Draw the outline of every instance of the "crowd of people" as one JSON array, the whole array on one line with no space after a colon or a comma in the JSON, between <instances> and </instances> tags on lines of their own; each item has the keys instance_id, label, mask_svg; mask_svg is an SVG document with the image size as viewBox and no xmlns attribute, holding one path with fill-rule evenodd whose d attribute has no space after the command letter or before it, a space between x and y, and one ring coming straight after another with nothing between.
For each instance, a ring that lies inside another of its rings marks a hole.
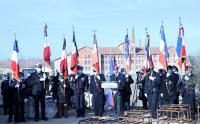
<instances>
[{"instance_id":1,"label":"crowd of people","mask_svg":"<svg viewBox=\"0 0 200 124\"><path fill-rule=\"evenodd\" d=\"M195 89L196 83L196 78L194 74L192 72L192 67L186 67L185 74L181 75L178 70L177 66L172 66L168 65L167 70L161 69L159 69L157 73L154 69L155 68L150 68L145 74L143 70L137 73L137 82L140 90L139 95L139 99L142 100L144 110L145 109L149 109L151 110L152 118L155 119L157 118L157 108L161 108L165 105L174 104L186 104L190 105L191 112L191 116L193 120L195 119L195 115L197 112Z\"/></svg>"},{"instance_id":2,"label":"crowd of people","mask_svg":"<svg viewBox=\"0 0 200 124\"><path fill-rule=\"evenodd\" d=\"M20 81L11 78L10 74L6 74L5 78L2 82L1 87L3 97L4 113L6 116L8 113L8 122L12 122L13 116L15 122L25 122L25 104L30 97L34 98L34 102L35 122L39 121L40 118L39 105L41 105L41 114L42 120L48 120L45 114L45 99L47 95L52 97L56 102L57 110L57 114L54 116L58 118L64 117L68 117L68 112L69 108L72 104L72 102L75 103L76 111L76 117L84 117L86 105L85 104L85 93L89 91L92 95L92 106L95 116L103 116L105 108L106 100L106 96L102 83L107 80L103 74L97 74L94 70L94 73L90 76L83 73L83 67L79 65L77 74L71 75L66 78L62 78L64 77L56 71L53 75L49 75L43 72L42 71L42 67L36 67L36 71L32 73L28 74L26 78L23 73L20 73ZM176 66L168 66L167 69L168 70L160 69L156 72L153 67L147 70L142 69L141 71L137 72L137 76L136 83L139 89L139 93L138 97L140 101L142 99L143 109L150 109L153 119L157 119L157 109L162 107L163 105L172 104L189 104L191 109L192 119L195 119L196 108L195 103L195 81L194 83L195 76L192 72L192 69L187 67L185 75L180 75ZM131 104L130 99L132 92L131 87L134 81L131 75L127 73L123 67L119 72L118 67L111 76L110 74L110 81L113 81L117 83L117 88L113 89L114 100L115 102L114 109L117 115L123 116L124 111L131 109ZM183 97L182 98L182 103L179 103L179 96Z\"/></svg>"}]
</instances>

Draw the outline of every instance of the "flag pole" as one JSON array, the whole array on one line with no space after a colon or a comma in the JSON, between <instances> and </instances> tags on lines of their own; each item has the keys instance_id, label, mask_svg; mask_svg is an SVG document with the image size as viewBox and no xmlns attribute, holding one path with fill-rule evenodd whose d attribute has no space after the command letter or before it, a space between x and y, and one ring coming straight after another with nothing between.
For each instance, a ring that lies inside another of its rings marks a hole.
<instances>
[{"instance_id":1,"label":"flag pole","mask_svg":"<svg viewBox=\"0 0 200 124\"><path fill-rule=\"evenodd\" d=\"M43 59L44 65L44 75L43 88L46 89L45 86L46 88L45 83L46 78L45 69L45 58ZM47 36L44 35L44 40L46 40L47 40ZM47 24L45 22L45 27L47 28ZM46 33L47 33L47 29L46 29ZM44 31L44 33L45 33L45 32ZM46 37L46 38L45 39L45 37ZM45 41L45 42L46 42L47 41ZM47 34L46 34L46 35L47 35Z\"/></svg>"},{"instance_id":2,"label":"flag pole","mask_svg":"<svg viewBox=\"0 0 200 124\"><path fill-rule=\"evenodd\" d=\"M63 74L64 80L63 84L64 82L63 86L64 90L63 88L64 100L65 100L64 103L64 107L67 107L66 98L66 79L67 79L64 74L66 70L65 68L65 70ZM66 42L65 33L63 33L63 38L65 44ZM65 67L66 67L66 63L65 62ZM63 108L66 109L68 108Z\"/></svg>"},{"instance_id":3,"label":"flag pole","mask_svg":"<svg viewBox=\"0 0 200 124\"><path fill-rule=\"evenodd\" d=\"M17 93L19 102L18 107L20 108L20 91L18 86L17 89ZM16 33L14 31L14 37L16 42L19 42L17 41L16 40ZM17 80L17 84L21 85L20 84L20 79ZM19 109L18 118L20 118L20 114L19 113L20 113L20 109ZM18 62L18 67L19 65L19 60ZM18 78L19 78L19 72L18 74Z\"/></svg>"}]
</instances>

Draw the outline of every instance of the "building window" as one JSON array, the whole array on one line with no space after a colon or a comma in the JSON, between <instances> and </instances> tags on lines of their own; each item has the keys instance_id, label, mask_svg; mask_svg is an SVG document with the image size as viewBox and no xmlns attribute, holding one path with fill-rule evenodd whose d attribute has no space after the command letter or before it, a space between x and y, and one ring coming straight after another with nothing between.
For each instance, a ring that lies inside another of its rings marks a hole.
<instances>
[{"instance_id":1,"label":"building window","mask_svg":"<svg viewBox=\"0 0 200 124\"><path fill-rule=\"evenodd\" d=\"M88 64L90 64L90 60L88 60Z\"/></svg>"},{"instance_id":2,"label":"building window","mask_svg":"<svg viewBox=\"0 0 200 124\"><path fill-rule=\"evenodd\" d=\"M90 55L88 55L88 58L90 58Z\"/></svg>"},{"instance_id":3,"label":"building window","mask_svg":"<svg viewBox=\"0 0 200 124\"><path fill-rule=\"evenodd\" d=\"M85 60L85 65L87 65L87 60Z\"/></svg>"}]
</instances>

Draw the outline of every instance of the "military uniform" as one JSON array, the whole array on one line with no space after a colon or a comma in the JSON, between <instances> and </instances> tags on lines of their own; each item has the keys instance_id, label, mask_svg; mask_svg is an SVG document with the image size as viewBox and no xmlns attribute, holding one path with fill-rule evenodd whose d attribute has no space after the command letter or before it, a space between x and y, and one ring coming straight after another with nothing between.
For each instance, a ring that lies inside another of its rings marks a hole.
<instances>
[{"instance_id":1,"label":"military uniform","mask_svg":"<svg viewBox=\"0 0 200 124\"><path fill-rule=\"evenodd\" d=\"M83 73L76 75L75 80L75 101L76 107L77 117L81 117L80 116L84 117L85 115L85 96L84 94L85 92L88 88L88 76Z\"/></svg>"},{"instance_id":2,"label":"military uniform","mask_svg":"<svg viewBox=\"0 0 200 124\"><path fill-rule=\"evenodd\" d=\"M124 97L123 99L124 93L124 89L123 91L125 84L125 75L124 75L120 73L116 73L116 74L111 75L111 81L116 81L118 86L117 91L115 95L115 107L117 115L123 115L124 109L124 103L123 105L124 101Z\"/></svg>"},{"instance_id":3,"label":"military uniform","mask_svg":"<svg viewBox=\"0 0 200 124\"><path fill-rule=\"evenodd\" d=\"M32 74L32 85L33 83L32 90L32 94L34 98L35 112L35 121L39 121L39 101L41 104L42 118L43 120L47 120L47 118L45 116L45 93L44 84L44 80L40 80L43 78L43 73L39 73L39 74L35 72L35 73Z\"/></svg>"},{"instance_id":4,"label":"military uniform","mask_svg":"<svg viewBox=\"0 0 200 124\"><path fill-rule=\"evenodd\" d=\"M146 76L144 77L142 77L142 75L138 73L137 78L137 82L136 82L139 88L139 100L142 100L143 108L143 109L147 109L147 98L144 94L145 84L145 80Z\"/></svg>"},{"instance_id":5,"label":"military uniform","mask_svg":"<svg viewBox=\"0 0 200 124\"><path fill-rule=\"evenodd\" d=\"M26 85L24 81L24 80L19 81L21 82L14 81L16 82L14 90L14 118L15 122L25 122L24 112L25 104L25 98L27 98Z\"/></svg>"},{"instance_id":6,"label":"military uniform","mask_svg":"<svg viewBox=\"0 0 200 124\"><path fill-rule=\"evenodd\" d=\"M195 94L195 88L196 84L195 75L191 74L187 74L183 76L182 81L181 96L182 94L182 104L189 104L190 106L192 118L193 120L195 119L196 109L197 111L195 100L196 95Z\"/></svg>"},{"instance_id":7,"label":"military uniform","mask_svg":"<svg viewBox=\"0 0 200 124\"><path fill-rule=\"evenodd\" d=\"M9 113L8 122L11 122L12 120L12 119L14 112L14 90L15 82L11 79L9 79L8 95L7 98L8 96L8 103Z\"/></svg>"},{"instance_id":8,"label":"military uniform","mask_svg":"<svg viewBox=\"0 0 200 124\"><path fill-rule=\"evenodd\" d=\"M90 78L90 92L93 96L92 97L92 102L94 110L95 117L96 116L102 116L104 111L105 99L104 89L101 86L101 84L103 80L101 79L100 75L92 75Z\"/></svg>"},{"instance_id":9,"label":"military uniform","mask_svg":"<svg viewBox=\"0 0 200 124\"><path fill-rule=\"evenodd\" d=\"M162 72L158 73L160 74L161 83L159 88L160 94L160 101L159 99L161 107L164 105L170 104L170 99L169 90L167 85L168 85L166 81L166 73Z\"/></svg>"},{"instance_id":10,"label":"military uniform","mask_svg":"<svg viewBox=\"0 0 200 124\"><path fill-rule=\"evenodd\" d=\"M167 76L167 80L166 84L168 91L170 99L170 104L176 104L177 102L176 103L177 99L177 86L179 78L179 76L173 72L171 72L173 73Z\"/></svg>"},{"instance_id":11,"label":"military uniform","mask_svg":"<svg viewBox=\"0 0 200 124\"><path fill-rule=\"evenodd\" d=\"M152 118L156 119L157 117L158 100L159 94L159 86L161 82L160 77L160 75L156 72L152 70L151 69L150 73L147 74L145 81L145 92L147 95L148 103L150 111L151 109Z\"/></svg>"}]
</instances>

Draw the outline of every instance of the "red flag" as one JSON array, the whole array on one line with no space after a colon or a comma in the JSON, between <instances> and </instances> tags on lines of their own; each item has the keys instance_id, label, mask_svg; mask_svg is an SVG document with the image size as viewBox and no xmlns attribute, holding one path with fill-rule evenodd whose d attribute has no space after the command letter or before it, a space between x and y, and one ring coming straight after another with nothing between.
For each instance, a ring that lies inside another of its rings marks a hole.
<instances>
[{"instance_id":1,"label":"red flag","mask_svg":"<svg viewBox=\"0 0 200 124\"><path fill-rule=\"evenodd\" d=\"M62 73L65 78L68 76L68 66L66 52L66 40L64 36L64 41L61 55L60 68L61 73Z\"/></svg>"},{"instance_id":2,"label":"red flag","mask_svg":"<svg viewBox=\"0 0 200 124\"><path fill-rule=\"evenodd\" d=\"M99 61L98 52L98 47L96 38L96 34L94 34L94 40L93 45L92 58L92 65L97 73L100 73Z\"/></svg>"},{"instance_id":3,"label":"red flag","mask_svg":"<svg viewBox=\"0 0 200 124\"><path fill-rule=\"evenodd\" d=\"M78 52L77 45L76 44L75 33L73 30L73 38L72 43L73 41L72 47L71 60L71 70L75 73L77 73L78 70L77 69L78 67L77 66L79 62L78 59L78 55L79 57Z\"/></svg>"},{"instance_id":4,"label":"red flag","mask_svg":"<svg viewBox=\"0 0 200 124\"><path fill-rule=\"evenodd\" d=\"M45 23L44 31L44 35L45 39L43 52L43 56L45 64L49 65L50 66L51 65L50 60L51 53L50 49L50 45L47 39L47 26Z\"/></svg>"},{"instance_id":5,"label":"red flag","mask_svg":"<svg viewBox=\"0 0 200 124\"><path fill-rule=\"evenodd\" d=\"M19 67L18 58L19 54L18 43L17 42L19 41L15 40L14 42L14 46L11 60L10 64L10 68L12 73L12 77L17 80L19 80L19 71L20 71Z\"/></svg>"}]
</instances>

